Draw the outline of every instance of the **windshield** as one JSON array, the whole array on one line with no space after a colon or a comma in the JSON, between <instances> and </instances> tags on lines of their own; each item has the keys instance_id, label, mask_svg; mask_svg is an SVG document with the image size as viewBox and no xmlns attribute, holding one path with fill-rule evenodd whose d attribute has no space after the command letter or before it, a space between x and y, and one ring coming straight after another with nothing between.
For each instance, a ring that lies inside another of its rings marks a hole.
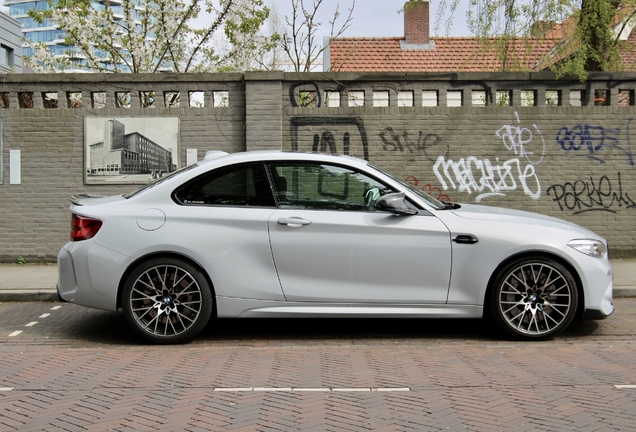
<instances>
[{"instance_id":1,"label":"windshield","mask_svg":"<svg viewBox=\"0 0 636 432\"><path fill-rule=\"evenodd\" d=\"M382 170L374 166L371 166L375 169L381 172L402 185L406 188L414 193L425 201L434 208L438 210L441 210L446 208L445 204L439 201L431 196L425 192L385 171Z\"/></svg>"},{"instance_id":2,"label":"windshield","mask_svg":"<svg viewBox=\"0 0 636 432\"><path fill-rule=\"evenodd\" d=\"M165 176L152 181L146 184L140 188L134 191L124 194L123 197L127 199L132 197L161 183L164 181L169 179L181 173L189 170L197 166L197 164L193 164L179 169L170 173Z\"/></svg>"}]
</instances>

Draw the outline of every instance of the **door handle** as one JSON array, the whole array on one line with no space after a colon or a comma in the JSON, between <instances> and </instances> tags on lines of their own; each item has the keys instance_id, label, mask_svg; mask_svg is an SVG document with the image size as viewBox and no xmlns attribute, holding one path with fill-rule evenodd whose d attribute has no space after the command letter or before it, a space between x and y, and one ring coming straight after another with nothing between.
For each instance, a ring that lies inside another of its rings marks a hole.
<instances>
[{"instance_id":1,"label":"door handle","mask_svg":"<svg viewBox=\"0 0 636 432\"><path fill-rule=\"evenodd\" d=\"M288 218L279 218L277 221L278 224L292 226L299 226L308 225L312 223L311 221L296 217L292 217Z\"/></svg>"},{"instance_id":2,"label":"door handle","mask_svg":"<svg viewBox=\"0 0 636 432\"><path fill-rule=\"evenodd\" d=\"M478 240L474 235L470 234L471 235L457 235L453 241L459 244L474 244L478 242Z\"/></svg>"}]
</instances>

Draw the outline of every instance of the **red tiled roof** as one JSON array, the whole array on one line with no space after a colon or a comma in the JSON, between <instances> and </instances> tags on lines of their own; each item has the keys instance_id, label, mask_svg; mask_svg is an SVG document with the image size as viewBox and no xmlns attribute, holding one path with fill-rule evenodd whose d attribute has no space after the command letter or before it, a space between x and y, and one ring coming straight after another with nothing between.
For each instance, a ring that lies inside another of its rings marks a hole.
<instances>
[{"instance_id":1,"label":"red tiled roof","mask_svg":"<svg viewBox=\"0 0 636 432\"><path fill-rule=\"evenodd\" d=\"M497 53L502 50L494 46L496 39L481 40L471 37L440 37L431 39L434 43L434 49L402 49L401 42L405 39L397 36L387 38L338 38L331 41L330 54L331 71L348 72L468 72L485 71L501 71L504 67ZM515 38L508 41L508 49L516 54L508 55L509 61L506 70L531 70L554 47L555 42L547 39L525 38Z\"/></svg>"}]
</instances>

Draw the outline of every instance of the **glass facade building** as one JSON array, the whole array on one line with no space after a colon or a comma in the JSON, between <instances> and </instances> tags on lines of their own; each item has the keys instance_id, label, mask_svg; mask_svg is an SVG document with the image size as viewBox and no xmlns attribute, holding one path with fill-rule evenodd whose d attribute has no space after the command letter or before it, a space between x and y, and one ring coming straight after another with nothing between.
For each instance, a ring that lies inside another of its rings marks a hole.
<instances>
[{"instance_id":1,"label":"glass facade building","mask_svg":"<svg viewBox=\"0 0 636 432\"><path fill-rule=\"evenodd\" d=\"M65 32L59 29L52 21L44 20L41 24L27 15L30 10L48 10L48 3L44 0L33 1L29 0L4 0L4 6L8 8L9 15L20 22L22 29L22 37L28 41L45 43L52 54L56 56L64 56L70 60L73 66L64 72L87 72L88 60L72 46L65 45ZM109 0L108 3L113 10L115 19L124 19L121 0ZM33 56L33 50L27 44L22 43L22 58ZM114 66L104 52L103 62L100 62L100 66L106 69L114 69ZM93 0L93 6L97 9L103 9L107 0ZM124 64L118 65L120 71L127 71Z\"/></svg>"}]
</instances>

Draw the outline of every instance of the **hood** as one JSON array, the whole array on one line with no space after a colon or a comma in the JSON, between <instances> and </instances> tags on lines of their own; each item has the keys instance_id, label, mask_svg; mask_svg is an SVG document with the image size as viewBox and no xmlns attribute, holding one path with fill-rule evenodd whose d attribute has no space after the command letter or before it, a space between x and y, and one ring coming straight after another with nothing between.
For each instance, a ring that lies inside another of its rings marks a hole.
<instances>
[{"instance_id":1,"label":"hood","mask_svg":"<svg viewBox=\"0 0 636 432\"><path fill-rule=\"evenodd\" d=\"M531 212L518 210L462 203L461 208L452 210L452 213L459 217L469 219L499 222L529 224L574 232L579 236L589 238L600 239L601 237L593 232L576 224L558 218Z\"/></svg>"}]
</instances>

